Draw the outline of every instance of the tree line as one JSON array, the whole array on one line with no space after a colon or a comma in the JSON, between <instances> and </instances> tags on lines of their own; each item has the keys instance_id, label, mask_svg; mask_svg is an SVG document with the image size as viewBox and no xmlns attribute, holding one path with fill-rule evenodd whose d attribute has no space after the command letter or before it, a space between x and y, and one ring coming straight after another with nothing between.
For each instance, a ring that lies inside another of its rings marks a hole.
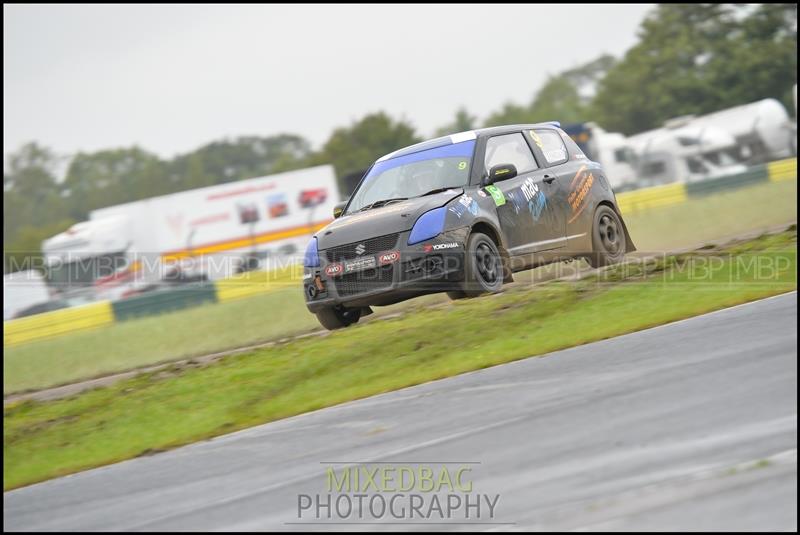
<instances>
[{"instance_id":1,"label":"tree line","mask_svg":"<svg viewBox=\"0 0 800 535\"><path fill-rule=\"evenodd\" d=\"M790 110L794 108L792 93L797 71L797 5L771 5L668 4L655 7L640 25L637 43L620 59L604 54L584 64L550 76L527 103L507 102L481 119L461 106L450 122L435 130L438 136L484 126L557 120L565 124L592 120L607 129L629 135L660 126L666 119L685 114L701 114L765 98L779 98ZM86 218L92 209L195 188L324 164L332 164L340 181L367 168L377 157L423 139L410 122L377 111L334 131L317 151L302 136L286 133L261 137L253 136L215 141L186 154L167 160L139 147L119 148L77 154L68 159L64 180L57 179L64 161L50 149L31 141L9 156L4 171L4 271L8 270L10 258L39 251L41 241ZM590 38L586 41L587 51L593 46Z\"/></svg>"}]
</instances>

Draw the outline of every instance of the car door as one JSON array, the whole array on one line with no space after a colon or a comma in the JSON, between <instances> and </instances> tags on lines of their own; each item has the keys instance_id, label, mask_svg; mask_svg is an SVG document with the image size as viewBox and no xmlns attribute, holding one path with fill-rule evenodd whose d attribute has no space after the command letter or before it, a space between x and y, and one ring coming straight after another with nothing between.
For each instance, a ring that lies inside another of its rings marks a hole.
<instances>
[{"instance_id":1,"label":"car door","mask_svg":"<svg viewBox=\"0 0 800 535\"><path fill-rule=\"evenodd\" d=\"M561 238L560 245L565 245L567 240L567 223L571 210L569 200L577 165L571 164L568 151L559 131L552 129L534 129L525 131L527 140L544 169L543 186L543 191L546 201L546 207L542 217L548 220L548 224L557 229L556 235Z\"/></svg>"},{"instance_id":2,"label":"car door","mask_svg":"<svg viewBox=\"0 0 800 535\"><path fill-rule=\"evenodd\" d=\"M487 140L484 156L484 176L488 176L489 170L495 165L512 164L517 168L517 176L506 180L499 181L483 190L490 192L496 187L501 195L495 197L499 222L506 237L508 249L511 255L516 255L555 248L563 245L563 224L555 218L546 216L549 211L545 194L546 187L545 180L546 169L542 169L534 156L530 146L525 140L522 132L516 132L491 137Z\"/></svg>"}]
</instances>

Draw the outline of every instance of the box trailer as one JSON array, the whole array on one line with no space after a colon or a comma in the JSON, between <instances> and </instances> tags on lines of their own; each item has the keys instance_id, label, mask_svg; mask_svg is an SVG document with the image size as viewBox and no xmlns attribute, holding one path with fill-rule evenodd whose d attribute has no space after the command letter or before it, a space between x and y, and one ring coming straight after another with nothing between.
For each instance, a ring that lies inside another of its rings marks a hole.
<instances>
[{"instance_id":1,"label":"box trailer","mask_svg":"<svg viewBox=\"0 0 800 535\"><path fill-rule=\"evenodd\" d=\"M155 288L192 281L221 279L245 270L277 267L296 260L313 233L331 220L333 208L340 199L333 167L326 165L201 188L98 209L91 212L88 221L78 223L66 231L43 242L42 248L49 285L56 296L78 301L121 298Z\"/></svg>"}]
</instances>

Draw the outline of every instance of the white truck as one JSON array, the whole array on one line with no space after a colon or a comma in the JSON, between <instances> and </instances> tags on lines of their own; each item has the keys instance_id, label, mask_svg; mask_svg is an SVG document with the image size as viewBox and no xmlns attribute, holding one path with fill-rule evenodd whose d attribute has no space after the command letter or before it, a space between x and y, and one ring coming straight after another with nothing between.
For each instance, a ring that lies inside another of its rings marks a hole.
<instances>
[{"instance_id":1,"label":"white truck","mask_svg":"<svg viewBox=\"0 0 800 535\"><path fill-rule=\"evenodd\" d=\"M38 270L24 270L4 275L3 288L4 313L3 317L4 321L17 317L36 307L45 307L50 298L46 282Z\"/></svg>"},{"instance_id":2,"label":"white truck","mask_svg":"<svg viewBox=\"0 0 800 535\"><path fill-rule=\"evenodd\" d=\"M94 210L87 221L76 224L66 231L42 242L42 250L49 284L54 297L69 300L71 304L102 299L117 299L166 285L192 281L224 278L245 270L273 267L297 260L314 232L332 220L333 207L340 199L333 166L325 165L305 169L196 189Z\"/></svg>"}]
</instances>

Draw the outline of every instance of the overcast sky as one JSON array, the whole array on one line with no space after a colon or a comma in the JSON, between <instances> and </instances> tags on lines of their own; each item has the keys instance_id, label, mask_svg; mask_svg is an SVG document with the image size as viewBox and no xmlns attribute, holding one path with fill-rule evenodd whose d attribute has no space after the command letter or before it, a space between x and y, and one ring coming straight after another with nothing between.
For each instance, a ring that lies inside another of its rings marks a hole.
<instances>
[{"instance_id":1,"label":"overcast sky","mask_svg":"<svg viewBox=\"0 0 800 535\"><path fill-rule=\"evenodd\" d=\"M482 118L507 101L527 102L548 76L592 59L605 52L620 56L635 43L637 27L653 5L435 5L370 6L356 5L126 6L4 5L4 154L33 139L63 154L136 144L167 158L224 137L292 132L306 137L318 148L334 127L346 125L368 113L383 109L395 117L409 119L423 136L450 120L460 105Z\"/></svg>"}]
</instances>

